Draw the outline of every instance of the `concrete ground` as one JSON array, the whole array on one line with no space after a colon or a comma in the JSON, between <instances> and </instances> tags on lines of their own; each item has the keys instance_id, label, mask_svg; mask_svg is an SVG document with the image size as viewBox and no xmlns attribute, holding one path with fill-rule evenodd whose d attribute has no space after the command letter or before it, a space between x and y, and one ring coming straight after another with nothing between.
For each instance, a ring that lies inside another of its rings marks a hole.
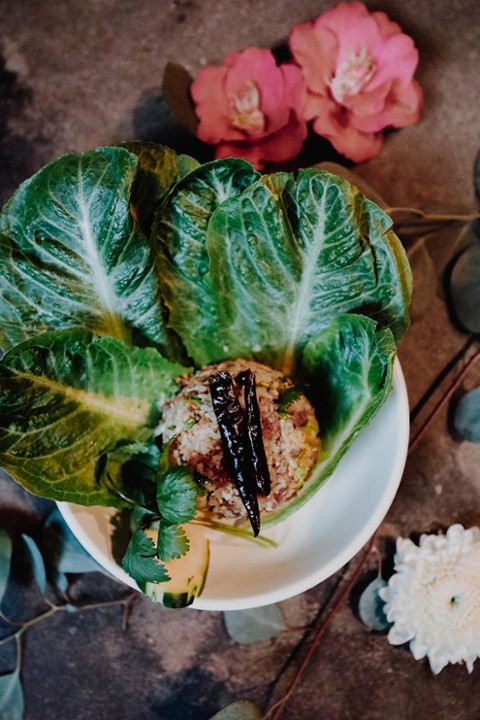
<instances>
[{"instance_id":1,"label":"concrete ground","mask_svg":"<svg viewBox=\"0 0 480 720\"><path fill-rule=\"evenodd\" d=\"M5 201L17 184L55 156L133 138L151 139L195 152L195 146L174 122L161 96L162 73L167 61L182 62L193 74L203 65L219 62L227 52L251 45L272 47L284 40L293 24L315 16L332 4L323 0L204 0L82 0L1 0L0 9L0 200ZM231 700L247 697L265 710L293 672L303 631L290 630L271 640L251 645L235 645L225 632L221 613L192 610L170 611L141 598L132 607L128 632L121 632L121 609L115 605L79 614L59 613L30 629L25 637L22 675L27 720L73 717L77 720L207 720ZM480 145L479 120L480 6L477 0L439 0L428 2L383 0L366 5L387 11L414 39L420 51L419 79L426 97L420 123L389 135L380 156L355 168L393 206L445 205L474 208L472 167ZM480 717L479 664L470 676L462 666L450 666L435 678L424 661L417 662L405 648L392 648L384 636L368 633L347 604L339 612L318 647L299 688L285 709L284 718L339 720L475 720ZM408 536L453 524L480 525L480 446L452 439L446 409L408 460L400 490L380 530L379 549L386 550L397 535ZM399 351L413 408L468 338L450 322L443 300L437 299L427 313L412 326ZM3 476L0 480L0 524L15 532L35 532L51 504L34 499ZM343 574L351 573L354 564L306 593L281 603L289 624L302 627L314 619ZM101 600L120 598L125 590L100 574L81 577L76 584L77 597ZM14 666L14 647L0 645L0 672ZM454 374L450 372L416 422L415 429ZM470 385L480 383L479 367L467 378ZM306 165L324 159L313 152Z\"/></svg>"}]
</instances>

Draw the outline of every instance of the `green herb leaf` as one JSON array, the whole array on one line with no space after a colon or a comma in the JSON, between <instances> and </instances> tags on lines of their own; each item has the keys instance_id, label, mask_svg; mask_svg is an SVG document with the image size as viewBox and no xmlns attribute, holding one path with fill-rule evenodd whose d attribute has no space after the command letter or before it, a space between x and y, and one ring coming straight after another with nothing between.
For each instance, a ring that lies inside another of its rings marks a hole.
<instances>
[{"instance_id":1,"label":"green herb leaf","mask_svg":"<svg viewBox=\"0 0 480 720\"><path fill-rule=\"evenodd\" d=\"M189 468L181 466L172 467L164 474L158 477L157 492L157 501L160 514L164 522L170 524L181 524L186 523L194 518L197 510L196 499L198 493L198 489L193 477L193 473Z\"/></svg>"},{"instance_id":2,"label":"green herb leaf","mask_svg":"<svg viewBox=\"0 0 480 720\"><path fill-rule=\"evenodd\" d=\"M14 672L6 674L0 676L0 718L3 720L22 720L24 712L24 702L23 691L21 683L19 671L15 670Z\"/></svg>"},{"instance_id":3,"label":"green herb leaf","mask_svg":"<svg viewBox=\"0 0 480 720\"><path fill-rule=\"evenodd\" d=\"M24 533L21 536L27 548L32 568L34 578L37 585L41 592L45 594L46 588L46 569L42 554L34 539Z\"/></svg>"},{"instance_id":4,"label":"green herb leaf","mask_svg":"<svg viewBox=\"0 0 480 720\"><path fill-rule=\"evenodd\" d=\"M7 348L42 332L80 326L129 342L134 339L137 344L154 343L168 354L171 334L166 328L161 311L160 294L149 242L130 211L130 197L137 170L137 158L123 148L106 147L82 154L70 154L53 161L20 186L0 214L0 254L2 258L2 271L0 279L0 347Z\"/></svg>"},{"instance_id":5,"label":"green herb leaf","mask_svg":"<svg viewBox=\"0 0 480 720\"><path fill-rule=\"evenodd\" d=\"M473 333L480 333L480 243L475 243L460 256L453 267L450 279L451 297L455 313L462 324L467 330Z\"/></svg>"},{"instance_id":6,"label":"green herb leaf","mask_svg":"<svg viewBox=\"0 0 480 720\"><path fill-rule=\"evenodd\" d=\"M286 627L284 620L278 605L274 604L261 607L244 610L234 611L227 611L223 613L223 617L226 631L231 639L238 643L245 644L250 644L266 640L276 636L282 632Z\"/></svg>"},{"instance_id":7,"label":"green herb leaf","mask_svg":"<svg viewBox=\"0 0 480 720\"><path fill-rule=\"evenodd\" d=\"M155 349L133 348L109 337L99 337L85 330L67 330L39 336L18 346L7 353L0 363L0 465L31 492L54 499L80 503L110 505L119 501L114 494L99 483L99 458L119 444L134 441L146 441L151 437L158 418L158 407L178 390L174 379L186 371L183 367L165 360Z\"/></svg>"},{"instance_id":8,"label":"green herb leaf","mask_svg":"<svg viewBox=\"0 0 480 720\"><path fill-rule=\"evenodd\" d=\"M358 608L359 616L361 620L370 630L378 632L387 632L392 625L387 619L384 609L385 604L378 592L389 584L379 576L368 585L360 596Z\"/></svg>"},{"instance_id":9,"label":"green herb leaf","mask_svg":"<svg viewBox=\"0 0 480 720\"><path fill-rule=\"evenodd\" d=\"M57 585L60 580L62 587L58 589L65 589L63 575L67 573L106 572L85 549L73 534L65 522L57 507L46 518L42 535L41 550L46 562L48 574L54 576Z\"/></svg>"},{"instance_id":10,"label":"green herb leaf","mask_svg":"<svg viewBox=\"0 0 480 720\"><path fill-rule=\"evenodd\" d=\"M134 532L130 541L125 555L122 561L122 567L137 583L156 582L164 582L170 579L165 568L157 559L157 553L154 541L141 529Z\"/></svg>"},{"instance_id":11,"label":"green herb leaf","mask_svg":"<svg viewBox=\"0 0 480 720\"><path fill-rule=\"evenodd\" d=\"M255 704L246 700L238 700L225 707L213 716L210 720L262 720L263 714Z\"/></svg>"},{"instance_id":12,"label":"green herb leaf","mask_svg":"<svg viewBox=\"0 0 480 720\"><path fill-rule=\"evenodd\" d=\"M480 443L480 386L463 395L455 409L454 418L454 425L455 429L462 439L475 443Z\"/></svg>"},{"instance_id":13,"label":"green herb leaf","mask_svg":"<svg viewBox=\"0 0 480 720\"><path fill-rule=\"evenodd\" d=\"M281 414L287 412L289 406L297 400L302 395L302 391L298 386L293 386L288 388L280 395L278 407L278 412Z\"/></svg>"},{"instance_id":14,"label":"green herb leaf","mask_svg":"<svg viewBox=\"0 0 480 720\"><path fill-rule=\"evenodd\" d=\"M0 606L6 591L10 574L12 551L12 542L9 534L4 529L0 527Z\"/></svg>"},{"instance_id":15,"label":"green herb leaf","mask_svg":"<svg viewBox=\"0 0 480 720\"><path fill-rule=\"evenodd\" d=\"M163 562L167 562L172 559L177 559L186 554L190 548L188 539L183 528L175 524L167 524L161 521L159 526L157 552L158 550L158 556Z\"/></svg>"}]
</instances>

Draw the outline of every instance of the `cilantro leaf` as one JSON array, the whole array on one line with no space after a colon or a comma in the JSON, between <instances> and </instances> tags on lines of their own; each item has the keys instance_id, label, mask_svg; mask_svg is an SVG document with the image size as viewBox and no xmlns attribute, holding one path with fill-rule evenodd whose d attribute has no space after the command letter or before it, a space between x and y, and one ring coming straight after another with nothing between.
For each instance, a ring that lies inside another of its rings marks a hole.
<instances>
[{"instance_id":1,"label":"cilantro leaf","mask_svg":"<svg viewBox=\"0 0 480 720\"><path fill-rule=\"evenodd\" d=\"M196 499L198 493L198 489L193 477L193 473L189 468L181 466L170 467L167 472L159 476L157 483L157 501L160 514L165 523L170 524L181 524L186 523L194 518L197 510Z\"/></svg>"},{"instance_id":2,"label":"cilantro leaf","mask_svg":"<svg viewBox=\"0 0 480 720\"><path fill-rule=\"evenodd\" d=\"M284 391L280 396L279 400L278 411L281 415L282 414L286 413L289 406L297 400L298 400L302 393L301 389L296 386L291 386Z\"/></svg>"},{"instance_id":3,"label":"cilantro leaf","mask_svg":"<svg viewBox=\"0 0 480 720\"><path fill-rule=\"evenodd\" d=\"M187 553L190 547L189 541L183 528L178 525L172 524L164 524L162 521L159 528L157 552L159 557L162 561L167 562L172 559L178 559Z\"/></svg>"},{"instance_id":4,"label":"cilantro leaf","mask_svg":"<svg viewBox=\"0 0 480 720\"><path fill-rule=\"evenodd\" d=\"M165 568L157 559L155 543L144 531L140 529L133 534L122 562L123 569L135 580L139 583L152 582L164 582L170 579Z\"/></svg>"}]
</instances>

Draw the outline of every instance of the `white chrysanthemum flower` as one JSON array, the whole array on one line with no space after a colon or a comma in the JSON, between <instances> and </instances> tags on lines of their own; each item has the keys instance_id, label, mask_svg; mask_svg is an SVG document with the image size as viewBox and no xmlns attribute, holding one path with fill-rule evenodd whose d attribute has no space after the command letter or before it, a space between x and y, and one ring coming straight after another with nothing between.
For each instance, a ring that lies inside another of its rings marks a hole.
<instances>
[{"instance_id":1,"label":"white chrysanthemum flower","mask_svg":"<svg viewBox=\"0 0 480 720\"><path fill-rule=\"evenodd\" d=\"M391 578L387 587L380 590L380 595L386 604L384 609L389 622L393 623L388 636L389 641L395 645L408 642L415 659L428 658L433 673L437 674L449 663L466 663L468 671L472 672L474 660L480 655L480 529L476 527L465 530L461 524L455 524L448 529L446 535L421 535L419 547L408 539L398 538L395 559L395 573Z\"/></svg>"}]
</instances>

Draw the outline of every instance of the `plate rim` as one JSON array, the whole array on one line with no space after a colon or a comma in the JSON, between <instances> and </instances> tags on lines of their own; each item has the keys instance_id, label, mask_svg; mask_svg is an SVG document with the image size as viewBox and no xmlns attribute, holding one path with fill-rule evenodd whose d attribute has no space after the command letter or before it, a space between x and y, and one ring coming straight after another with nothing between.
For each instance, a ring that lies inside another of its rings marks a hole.
<instances>
[{"instance_id":1,"label":"plate rim","mask_svg":"<svg viewBox=\"0 0 480 720\"><path fill-rule=\"evenodd\" d=\"M244 610L281 602L311 589L333 575L357 555L381 524L393 502L401 482L407 458L410 427L408 394L405 380L399 359L396 357L393 370L393 384L398 396L398 432L395 457L389 474L389 478L374 511L366 520L359 531L329 561L298 580L283 584L280 588L262 592L236 599L218 599L206 598L202 595L189 606L194 609L212 611ZM125 573L117 563L105 555L82 527L74 512L75 504L58 500L57 505L65 521L76 538L100 565L115 579L139 591L137 583ZM88 506L80 506L84 512L89 510ZM304 507L313 499L312 497Z\"/></svg>"}]
</instances>

